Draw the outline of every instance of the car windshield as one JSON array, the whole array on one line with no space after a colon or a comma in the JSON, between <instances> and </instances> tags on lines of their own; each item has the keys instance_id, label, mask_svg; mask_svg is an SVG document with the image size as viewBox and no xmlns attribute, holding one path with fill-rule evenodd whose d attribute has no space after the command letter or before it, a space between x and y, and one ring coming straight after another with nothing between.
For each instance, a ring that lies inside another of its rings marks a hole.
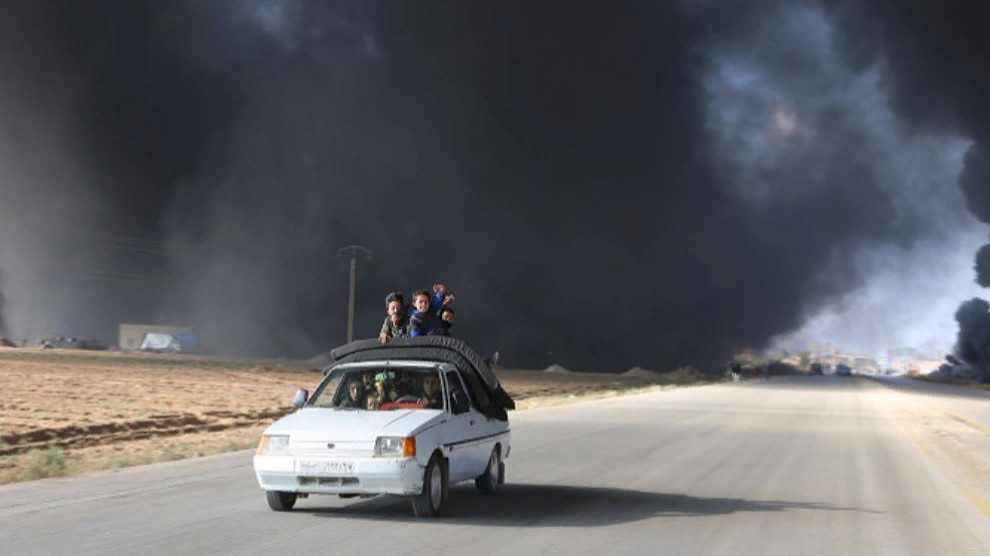
<instances>
[{"instance_id":1,"label":"car windshield","mask_svg":"<svg viewBox=\"0 0 990 556\"><path fill-rule=\"evenodd\" d=\"M430 369L388 366L390 367L379 367L338 368L332 371L315 392L307 405L312 407L331 408L345 410L382 411L396 409L417 409L436 410L445 408L440 375L436 369Z\"/></svg>"}]
</instances>

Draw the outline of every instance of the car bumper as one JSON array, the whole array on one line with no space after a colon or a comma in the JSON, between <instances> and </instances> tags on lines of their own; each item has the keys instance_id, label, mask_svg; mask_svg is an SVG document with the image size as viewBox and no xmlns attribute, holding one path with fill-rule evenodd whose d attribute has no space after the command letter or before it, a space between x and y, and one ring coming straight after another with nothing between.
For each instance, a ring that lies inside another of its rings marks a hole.
<instances>
[{"instance_id":1,"label":"car bumper","mask_svg":"<svg viewBox=\"0 0 990 556\"><path fill-rule=\"evenodd\" d=\"M254 459L254 470L260 487L265 490L315 494L381 494L414 495L422 492L424 469L415 458L354 458L352 471L345 473L313 472L300 472L299 458L290 456L256 455Z\"/></svg>"}]
</instances>

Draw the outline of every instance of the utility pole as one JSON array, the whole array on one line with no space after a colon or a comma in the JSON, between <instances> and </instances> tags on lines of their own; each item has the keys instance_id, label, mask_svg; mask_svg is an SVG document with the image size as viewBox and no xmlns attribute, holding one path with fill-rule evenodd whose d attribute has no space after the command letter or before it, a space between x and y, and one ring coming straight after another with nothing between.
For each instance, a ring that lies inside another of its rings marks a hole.
<instances>
[{"instance_id":1,"label":"utility pole","mask_svg":"<svg viewBox=\"0 0 990 556\"><path fill-rule=\"evenodd\" d=\"M348 311L347 342L350 343L353 339L353 325L355 296L356 274L356 262L359 257L363 257L367 260L372 259L372 251L365 247L358 245L349 245L338 250L338 255L342 257L350 257L350 281Z\"/></svg>"}]
</instances>

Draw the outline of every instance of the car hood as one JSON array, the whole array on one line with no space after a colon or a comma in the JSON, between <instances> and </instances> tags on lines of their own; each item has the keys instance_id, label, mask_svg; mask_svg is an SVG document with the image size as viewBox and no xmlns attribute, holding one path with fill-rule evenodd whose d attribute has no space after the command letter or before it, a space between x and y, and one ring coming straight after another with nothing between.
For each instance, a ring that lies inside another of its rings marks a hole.
<instances>
[{"instance_id":1,"label":"car hood","mask_svg":"<svg viewBox=\"0 0 990 556\"><path fill-rule=\"evenodd\" d=\"M411 436L442 418L442 410L401 410L381 411L347 410L320 408L304 408L278 420L266 430L264 434L283 434L324 436L328 433L339 439L360 439L377 436Z\"/></svg>"}]
</instances>

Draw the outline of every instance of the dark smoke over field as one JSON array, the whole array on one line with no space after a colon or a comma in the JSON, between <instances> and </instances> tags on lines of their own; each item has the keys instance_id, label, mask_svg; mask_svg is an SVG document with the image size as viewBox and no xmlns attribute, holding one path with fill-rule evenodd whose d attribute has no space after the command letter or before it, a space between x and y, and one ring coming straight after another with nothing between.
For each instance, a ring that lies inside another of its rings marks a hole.
<instances>
[{"instance_id":1,"label":"dark smoke over field","mask_svg":"<svg viewBox=\"0 0 990 556\"><path fill-rule=\"evenodd\" d=\"M833 2L832 9L842 29L847 58L854 60L868 60L872 57L882 57L888 64L893 107L904 120L919 128L959 130L971 141L964 158L958 182L970 212L982 222L990 224L990 115L986 108L986 93L990 88L990 72L985 65L990 53L990 36L986 29L990 16L990 4L979 1L963 1L941 4L918 0L912 2L894 1L865 3ZM956 314L959 330L955 353L965 361L987 370L990 359L990 321L985 300L975 298L962 304ZM990 245L985 245L976 254L976 281L981 286L990 288Z\"/></svg>"},{"instance_id":2,"label":"dark smoke over field","mask_svg":"<svg viewBox=\"0 0 990 556\"><path fill-rule=\"evenodd\" d=\"M0 94L2 207L0 259L3 321L15 336L60 333L111 338L117 322L188 321L216 351L306 356L342 341L348 273L335 250L355 242L373 249L374 260L359 265L357 329L369 337L378 331L385 292L446 281L458 295L455 332L483 350L499 348L509 365L542 366L553 361L578 369L621 370L633 366L711 365L741 346L760 346L864 280L857 263L865 250L951 236L950 218L922 225L921 214L951 213L960 191L938 174L922 181L917 170L951 157L907 128L929 122L889 113L878 37L859 27L859 8L812 2L474 3L247 1L24 3L0 13L5 88ZM897 82L889 90L899 115L913 113ZM935 132L976 134L946 115ZM972 207L981 197L963 177L966 199ZM840 31L861 40L838 43Z\"/></svg>"},{"instance_id":3,"label":"dark smoke over field","mask_svg":"<svg viewBox=\"0 0 990 556\"><path fill-rule=\"evenodd\" d=\"M990 335L990 303L980 298L973 298L960 306L956 313L955 317L959 325L958 339L955 348L955 355L967 363L985 372L990 368L990 351L986 342Z\"/></svg>"}]
</instances>

